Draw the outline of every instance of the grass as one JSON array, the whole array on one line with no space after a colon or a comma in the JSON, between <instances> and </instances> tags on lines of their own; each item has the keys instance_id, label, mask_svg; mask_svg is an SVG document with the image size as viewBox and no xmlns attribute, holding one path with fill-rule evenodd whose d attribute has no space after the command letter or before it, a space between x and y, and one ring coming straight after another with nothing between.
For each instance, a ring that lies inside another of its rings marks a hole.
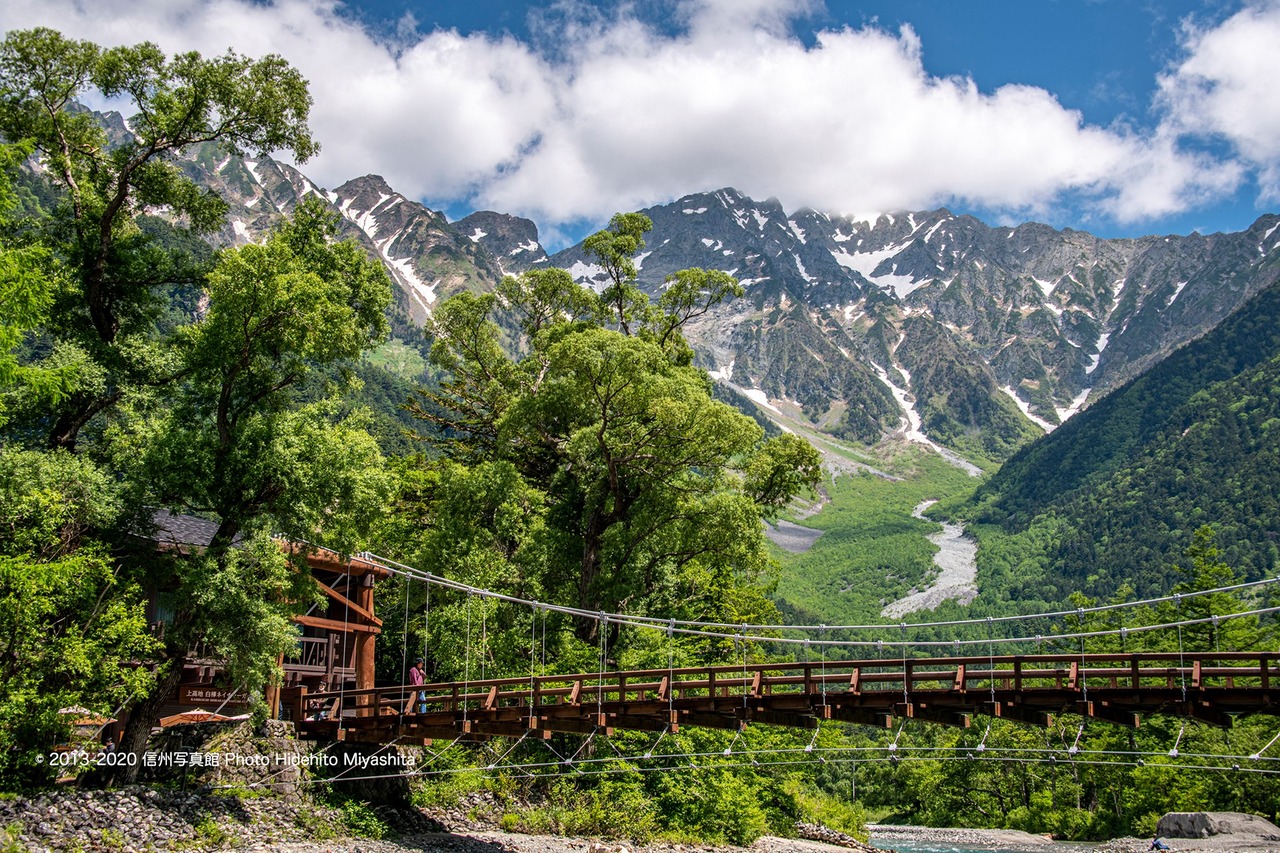
<instances>
[{"instance_id":1,"label":"grass","mask_svg":"<svg viewBox=\"0 0 1280 853\"><path fill-rule=\"evenodd\" d=\"M365 360L388 371L393 374L409 381L417 381L426 368L426 362L421 353L398 338L393 338L363 355Z\"/></svg>"},{"instance_id":2,"label":"grass","mask_svg":"<svg viewBox=\"0 0 1280 853\"><path fill-rule=\"evenodd\" d=\"M799 555L775 551L782 566L776 593L784 608L812 623L841 624L879 621L882 606L926 584L937 571L932 561L936 548L926 537L941 530L936 522L912 518L912 512L922 501L946 499L973 491L979 481L953 466L927 448L901 443L886 443L871 454L848 448L847 455L864 461L872 455L872 466L902 479L894 481L868 473L842 475L823 484L829 500L822 510L801 523L826 532L809 551Z\"/></svg>"}]
</instances>

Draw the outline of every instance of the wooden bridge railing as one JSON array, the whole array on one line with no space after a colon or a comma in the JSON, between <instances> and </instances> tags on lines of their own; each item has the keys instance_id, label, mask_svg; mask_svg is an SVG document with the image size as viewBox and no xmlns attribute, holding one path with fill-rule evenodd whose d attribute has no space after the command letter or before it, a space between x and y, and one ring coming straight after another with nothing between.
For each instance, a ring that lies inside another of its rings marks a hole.
<instances>
[{"instance_id":1,"label":"wooden bridge railing","mask_svg":"<svg viewBox=\"0 0 1280 853\"><path fill-rule=\"evenodd\" d=\"M1049 714L1071 711L1136 726L1138 713L1165 711L1227 725L1231 713L1280 713L1280 688L1275 679L1280 653L1234 652L1192 653L1162 652L953 657L757 663L703 667L544 675L308 694L301 688L292 696L293 719L304 722L316 707L329 707L331 728L399 729L489 731L499 734L531 730L591 730L600 727L659 729L680 724L738 726L749 720L812 727L820 717L883 724L885 716L905 716L967 726L967 713L976 711L1046 725ZM333 709L341 701L347 710Z\"/></svg>"}]
</instances>

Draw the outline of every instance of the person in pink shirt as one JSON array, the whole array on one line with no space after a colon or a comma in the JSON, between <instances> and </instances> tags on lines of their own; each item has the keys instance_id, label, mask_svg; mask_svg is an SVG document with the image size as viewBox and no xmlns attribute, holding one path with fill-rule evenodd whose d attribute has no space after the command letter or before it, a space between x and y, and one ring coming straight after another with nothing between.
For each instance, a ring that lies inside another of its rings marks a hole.
<instances>
[{"instance_id":1,"label":"person in pink shirt","mask_svg":"<svg viewBox=\"0 0 1280 853\"><path fill-rule=\"evenodd\" d=\"M416 687L425 684L425 666L423 658L418 657L409 671L410 684ZM415 691L410 697L405 709L405 713L412 713L416 702L418 714L425 713L425 696L422 691Z\"/></svg>"}]
</instances>

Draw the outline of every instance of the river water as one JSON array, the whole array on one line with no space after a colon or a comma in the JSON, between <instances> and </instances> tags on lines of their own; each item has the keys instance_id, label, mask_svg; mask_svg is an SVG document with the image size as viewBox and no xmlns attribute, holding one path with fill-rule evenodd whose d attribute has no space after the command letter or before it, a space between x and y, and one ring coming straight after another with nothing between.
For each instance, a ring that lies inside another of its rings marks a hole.
<instances>
[{"instance_id":1,"label":"river water","mask_svg":"<svg viewBox=\"0 0 1280 853\"><path fill-rule=\"evenodd\" d=\"M1077 853L1090 849L1084 846L1054 843L1039 844L1030 846L979 846L938 841L912 841L897 839L884 839L873 836L871 840L872 846L883 849L890 849L905 853Z\"/></svg>"},{"instance_id":2,"label":"river water","mask_svg":"<svg viewBox=\"0 0 1280 853\"><path fill-rule=\"evenodd\" d=\"M905 853L1081 853L1094 850L1095 845L1055 842L1041 836L1010 830L950 829L872 825L870 843L877 848Z\"/></svg>"}]
</instances>

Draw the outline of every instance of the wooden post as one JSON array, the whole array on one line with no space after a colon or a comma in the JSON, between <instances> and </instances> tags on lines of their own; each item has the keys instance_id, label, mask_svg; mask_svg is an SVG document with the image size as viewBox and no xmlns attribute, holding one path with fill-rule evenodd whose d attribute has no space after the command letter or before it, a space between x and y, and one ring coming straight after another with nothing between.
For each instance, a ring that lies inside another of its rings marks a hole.
<instances>
[{"instance_id":1,"label":"wooden post","mask_svg":"<svg viewBox=\"0 0 1280 853\"><path fill-rule=\"evenodd\" d=\"M357 690L367 690L375 687L375 646L376 634L371 631L357 631L355 635L355 673ZM360 585L357 591L356 604L369 612L373 612L374 578L372 574L366 574L360 578ZM361 695L356 697L356 715L362 717L376 715L377 696L372 695Z\"/></svg>"},{"instance_id":2,"label":"wooden post","mask_svg":"<svg viewBox=\"0 0 1280 853\"><path fill-rule=\"evenodd\" d=\"M293 703L293 721L295 725L306 719L306 706L307 688L305 684L299 686L295 695Z\"/></svg>"}]
</instances>

